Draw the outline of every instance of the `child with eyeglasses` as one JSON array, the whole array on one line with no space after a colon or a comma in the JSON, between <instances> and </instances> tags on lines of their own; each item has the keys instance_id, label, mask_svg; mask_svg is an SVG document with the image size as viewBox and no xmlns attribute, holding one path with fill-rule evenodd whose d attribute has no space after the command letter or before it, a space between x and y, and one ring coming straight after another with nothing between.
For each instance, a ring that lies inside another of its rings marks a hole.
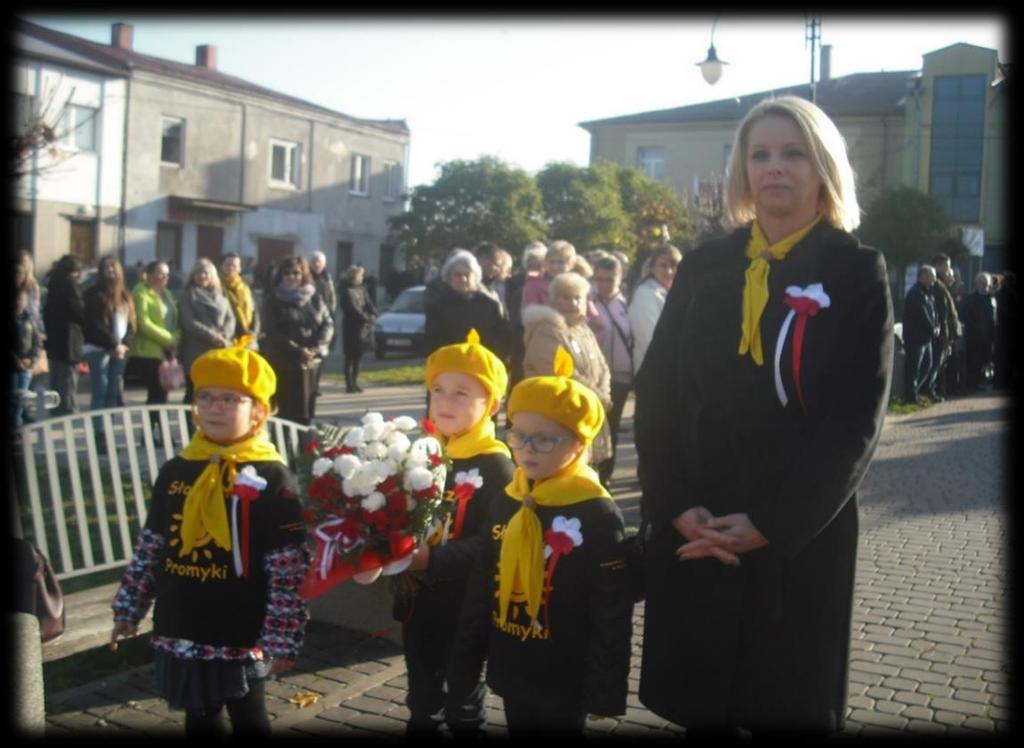
<instances>
[{"instance_id":1,"label":"child with eyeglasses","mask_svg":"<svg viewBox=\"0 0 1024 748\"><path fill-rule=\"evenodd\" d=\"M396 603L395 618L403 621L403 641L408 674L407 704L410 712L407 733L410 737L438 736L442 720L457 737L480 736L485 717L486 686L479 679L457 699L447 698L446 678L458 617L471 571L489 535L491 509L513 477L514 467L508 447L496 437L492 417L498 410L507 387L507 374L504 364L493 352L481 345L476 331L471 329L464 343L440 347L427 358L424 377L430 393L429 417L436 427L451 463L446 488L454 504L450 522L414 553L410 570L425 570L426 584L418 589L412 599Z\"/></svg>"},{"instance_id":2,"label":"child with eyeglasses","mask_svg":"<svg viewBox=\"0 0 1024 748\"><path fill-rule=\"evenodd\" d=\"M513 387L506 409L512 424L506 435L518 468L504 495L495 505L488 542L471 579L458 629L449 683L455 697L476 684L486 658L487 685L503 698L507 725L511 738L529 737L535 733L562 733L581 736L587 720L625 713L633 601L628 566L623 547L624 531L623 516L587 462L588 447L606 417L596 393L572 378L572 357L559 346L554 365L555 376L529 377Z\"/></svg>"},{"instance_id":3,"label":"child with eyeglasses","mask_svg":"<svg viewBox=\"0 0 1024 748\"><path fill-rule=\"evenodd\" d=\"M112 604L115 619L110 648L116 651L118 638L134 636L155 598L152 644L156 652L157 690L172 709L185 709L185 736L211 736L222 732L221 712L226 705L235 735L267 736L271 732L264 691L266 677L291 670L302 643L308 613L297 591L309 562L297 482L264 429L277 379L267 360L246 347L250 340L243 336L230 348L212 350L196 358L189 372L196 390L193 412L197 430L189 444L162 468L153 487L151 506L131 561Z\"/></svg>"}]
</instances>

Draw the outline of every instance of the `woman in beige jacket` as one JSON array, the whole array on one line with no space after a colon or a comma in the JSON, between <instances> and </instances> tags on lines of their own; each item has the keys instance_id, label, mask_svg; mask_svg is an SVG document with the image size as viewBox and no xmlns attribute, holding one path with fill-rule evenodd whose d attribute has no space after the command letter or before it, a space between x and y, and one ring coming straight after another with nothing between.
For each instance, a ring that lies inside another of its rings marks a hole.
<instances>
[{"instance_id":1,"label":"woman in beige jacket","mask_svg":"<svg viewBox=\"0 0 1024 748\"><path fill-rule=\"evenodd\" d=\"M533 304L523 309L524 340L525 346L524 373L526 377L552 375L556 349L560 345L572 355L574 368L573 377L596 392L607 412L611 407L610 372L597 341L586 320L586 313L590 287L587 280L573 271L554 276L549 288L547 305ZM596 467L613 454L611 435L607 420L591 446L590 464ZM607 485L611 475L600 475L602 483Z\"/></svg>"}]
</instances>

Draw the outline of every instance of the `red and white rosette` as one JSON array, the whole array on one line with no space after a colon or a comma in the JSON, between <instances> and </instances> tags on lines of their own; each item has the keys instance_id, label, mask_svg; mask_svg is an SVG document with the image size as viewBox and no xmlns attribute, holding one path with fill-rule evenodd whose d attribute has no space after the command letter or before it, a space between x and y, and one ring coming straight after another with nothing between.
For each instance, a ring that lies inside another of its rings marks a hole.
<instances>
[{"instance_id":1,"label":"red and white rosette","mask_svg":"<svg viewBox=\"0 0 1024 748\"><path fill-rule=\"evenodd\" d=\"M257 500L260 494L267 486L267 480L259 476L252 465L248 465L236 474L232 498L231 528L234 565L236 576L240 578L247 578L249 570L250 521L251 502Z\"/></svg>"},{"instance_id":2,"label":"red and white rosette","mask_svg":"<svg viewBox=\"0 0 1024 748\"><path fill-rule=\"evenodd\" d=\"M544 533L545 546L544 553L547 564L547 571L545 576L543 593L545 612L545 625L547 625L547 611L552 581L558 561L562 556L567 555L583 543L583 537L581 531L581 521L577 518L569 518L559 515L554 518L551 528Z\"/></svg>"},{"instance_id":3,"label":"red and white rosette","mask_svg":"<svg viewBox=\"0 0 1024 748\"><path fill-rule=\"evenodd\" d=\"M797 286L789 286L786 290L787 295L784 302L790 309L780 329L775 351L774 364L774 378L777 395L782 406L786 407L789 401L782 381L781 370L781 360L782 352L789 329L795 319L792 350L792 367L794 383L801 407L806 412L803 398L801 380L801 366L804 338L807 320L817 315L819 311L830 306L831 302L821 283L813 283L804 288Z\"/></svg>"}]
</instances>

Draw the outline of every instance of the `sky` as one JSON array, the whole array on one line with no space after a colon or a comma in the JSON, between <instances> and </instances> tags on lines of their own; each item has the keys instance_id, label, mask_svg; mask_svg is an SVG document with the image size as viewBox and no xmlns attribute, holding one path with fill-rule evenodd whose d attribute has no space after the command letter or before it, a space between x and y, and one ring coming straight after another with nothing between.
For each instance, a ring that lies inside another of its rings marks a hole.
<instances>
[{"instance_id":1,"label":"sky","mask_svg":"<svg viewBox=\"0 0 1024 748\"><path fill-rule=\"evenodd\" d=\"M112 22L133 24L135 52L194 64L196 45L214 44L220 71L355 117L375 119L404 119L411 130L409 187L434 182L438 162L491 155L534 173L552 161L568 161L584 167L589 161L590 138L579 122L705 102L809 82L811 65L805 15L799 13L762 16L735 14L614 16L489 17L313 16L243 17L75 14L59 15L20 13L22 19L109 45ZM820 44L831 44L832 78L853 73L921 69L923 54L960 42L998 50L1000 62L1012 62L1008 18L994 13L970 15L820 16ZM719 58L729 64L715 86L705 83L696 64L705 58L712 38Z\"/></svg>"}]
</instances>

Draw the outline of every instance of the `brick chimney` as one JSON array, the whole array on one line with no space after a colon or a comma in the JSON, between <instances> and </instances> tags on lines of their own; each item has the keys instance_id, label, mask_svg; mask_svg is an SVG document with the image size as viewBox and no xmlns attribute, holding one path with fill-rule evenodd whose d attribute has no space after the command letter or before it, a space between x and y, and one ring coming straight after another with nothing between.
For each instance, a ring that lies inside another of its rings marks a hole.
<instances>
[{"instance_id":1,"label":"brick chimney","mask_svg":"<svg viewBox=\"0 0 1024 748\"><path fill-rule=\"evenodd\" d=\"M212 70L217 70L217 50L216 46L210 45L201 45L196 47L196 66Z\"/></svg>"},{"instance_id":2,"label":"brick chimney","mask_svg":"<svg viewBox=\"0 0 1024 748\"><path fill-rule=\"evenodd\" d=\"M120 49L130 51L133 49L133 26L129 24L117 22L112 25L111 40L111 46Z\"/></svg>"},{"instance_id":3,"label":"brick chimney","mask_svg":"<svg viewBox=\"0 0 1024 748\"><path fill-rule=\"evenodd\" d=\"M824 82L830 80L831 56L832 45L824 45L821 47L820 58L820 81Z\"/></svg>"}]
</instances>

